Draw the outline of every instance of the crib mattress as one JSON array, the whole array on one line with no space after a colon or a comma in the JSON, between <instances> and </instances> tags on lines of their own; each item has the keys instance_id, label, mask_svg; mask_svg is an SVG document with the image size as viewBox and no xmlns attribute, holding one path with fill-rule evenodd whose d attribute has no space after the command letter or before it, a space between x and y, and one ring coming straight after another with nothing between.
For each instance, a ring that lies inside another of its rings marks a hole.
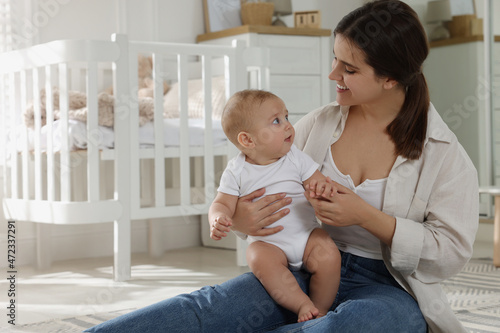
<instances>
[{"instance_id":1,"label":"crib mattress","mask_svg":"<svg viewBox=\"0 0 500 333\"><path fill-rule=\"evenodd\" d=\"M69 145L71 151L76 150L87 149L88 143L86 123L76 120L68 119ZM178 147L180 144L180 119L176 118L172 119L163 119L163 142L165 147ZM23 151L25 144L23 132L27 130L28 146L28 150L34 150L35 132L33 129L21 125L16 128L15 132L10 134L8 140L9 145L16 142L17 151ZM109 127L99 126L96 132L91 134L91 140L98 145L100 150L113 149L114 145L114 133L113 129ZM189 142L190 146L204 146L205 119L188 119L189 127ZM140 148L154 147L155 138L153 121L139 127L138 134ZM215 148L227 144L227 139L222 129L220 120L213 120L212 133ZM61 150L61 132L62 128L60 119L53 122L53 151L57 152ZM47 126L42 126L40 134L40 145L41 151L47 151Z\"/></svg>"}]
</instances>

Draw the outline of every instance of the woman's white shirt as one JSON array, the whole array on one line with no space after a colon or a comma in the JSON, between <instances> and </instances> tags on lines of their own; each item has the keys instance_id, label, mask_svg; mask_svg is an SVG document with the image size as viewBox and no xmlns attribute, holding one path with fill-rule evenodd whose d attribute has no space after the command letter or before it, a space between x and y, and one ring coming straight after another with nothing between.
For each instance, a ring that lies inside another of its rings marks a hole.
<instances>
[{"instance_id":1,"label":"woman's white shirt","mask_svg":"<svg viewBox=\"0 0 500 333\"><path fill-rule=\"evenodd\" d=\"M336 227L329 225L323 225L323 229L327 230L337 245L340 250L367 258L382 260L382 255L380 244L380 240L364 229L358 226L340 227ZM382 211L385 190L387 182L387 178L371 180L367 179L356 187L351 177L342 173L337 167L333 157L331 151L327 151L321 169L322 173L341 185L347 187L358 195L366 202L376 208Z\"/></svg>"}]
</instances>

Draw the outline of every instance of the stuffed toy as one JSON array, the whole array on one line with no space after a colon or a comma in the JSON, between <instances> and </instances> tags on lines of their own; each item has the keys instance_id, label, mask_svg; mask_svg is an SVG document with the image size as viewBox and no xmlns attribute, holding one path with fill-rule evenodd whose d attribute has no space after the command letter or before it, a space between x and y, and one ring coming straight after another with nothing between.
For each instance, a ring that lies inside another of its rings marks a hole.
<instances>
[{"instance_id":1,"label":"stuffed toy","mask_svg":"<svg viewBox=\"0 0 500 333\"><path fill-rule=\"evenodd\" d=\"M153 98L154 94L153 67L152 57L146 57L142 55L138 55L138 98L149 97ZM171 87L165 82L163 82L163 94L164 96ZM104 91L113 96L113 87L110 87Z\"/></svg>"},{"instance_id":2,"label":"stuffed toy","mask_svg":"<svg viewBox=\"0 0 500 333\"><path fill-rule=\"evenodd\" d=\"M114 107L115 97L106 92L103 92L98 95L98 110L99 114L98 121L99 125L104 126L112 127L114 122ZM78 91L68 91L69 107L68 118L86 122L87 118L88 109L86 105L86 95ZM138 98L139 112L139 123L141 126L153 119L154 115L154 100L149 97ZM24 120L26 127L34 128L34 106L32 102L25 111L24 116ZM53 100L54 120L60 119L61 115L59 104L59 89L53 88ZM44 88L40 92L40 110L43 127L46 123L46 92Z\"/></svg>"},{"instance_id":3,"label":"stuffed toy","mask_svg":"<svg viewBox=\"0 0 500 333\"><path fill-rule=\"evenodd\" d=\"M137 100L131 102L137 102L139 105L139 123L141 126L153 119L154 111L154 105L153 101L154 91L154 82L152 78L152 58L139 55L138 60L138 93ZM104 126L112 127L114 120L114 105L113 88L111 87L98 95L99 125ZM69 91L68 95L69 101L69 118L86 122L87 116L86 97L85 93L77 91ZM24 112L24 118L26 126L32 128L34 127L34 107L32 102ZM53 94L54 120L60 119L59 100L59 91L54 87ZM40 90L42 127L46 124L46 102L45 89ZM166 94L170 87L166 82L163 82L163 94Z\"/></svg>"}]
</instances>

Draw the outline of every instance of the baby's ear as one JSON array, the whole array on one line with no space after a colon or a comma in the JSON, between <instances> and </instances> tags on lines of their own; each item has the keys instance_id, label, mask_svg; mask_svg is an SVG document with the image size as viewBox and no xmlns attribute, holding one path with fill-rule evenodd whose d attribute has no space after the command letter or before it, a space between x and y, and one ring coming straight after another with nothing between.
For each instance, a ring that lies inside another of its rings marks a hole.
<instances>
[{"instance_id":1,"label":"baby's ear","mask_svg":"<svg viewBox=\"0 0 500 333\"><path fill-rule=\"evenodd\" d=\"M252 137L249 133L245 132L240 132L237 137L238 142L242 147L247 149L252 148L256 145L255 144Z\"/></svg>"}]
</instances>

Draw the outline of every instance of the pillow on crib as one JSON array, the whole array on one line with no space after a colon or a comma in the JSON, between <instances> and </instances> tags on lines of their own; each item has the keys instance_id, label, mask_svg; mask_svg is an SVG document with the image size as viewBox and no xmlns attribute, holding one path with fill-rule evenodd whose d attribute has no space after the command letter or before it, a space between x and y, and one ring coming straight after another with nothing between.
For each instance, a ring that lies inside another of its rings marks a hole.
<instances>
[{"instance_id":1,"label":"pillow on crib","mask_svg":"<svg viewBox=\"0 0 500 333\"><path fill-rule=\"evenodd\" d=\"M188 118L203 118L203 107L204 103L203 98L202 83L202 79L188 80ZM212 78L212 119L220 119L222 114L223 108L225 104L225 81L224 76L220 76ZM174 83L164 97L164 118L180 118L179 107L180 109L178 96L179 92L179 87L178 83Z\"/></svg>"}]
</instances>

